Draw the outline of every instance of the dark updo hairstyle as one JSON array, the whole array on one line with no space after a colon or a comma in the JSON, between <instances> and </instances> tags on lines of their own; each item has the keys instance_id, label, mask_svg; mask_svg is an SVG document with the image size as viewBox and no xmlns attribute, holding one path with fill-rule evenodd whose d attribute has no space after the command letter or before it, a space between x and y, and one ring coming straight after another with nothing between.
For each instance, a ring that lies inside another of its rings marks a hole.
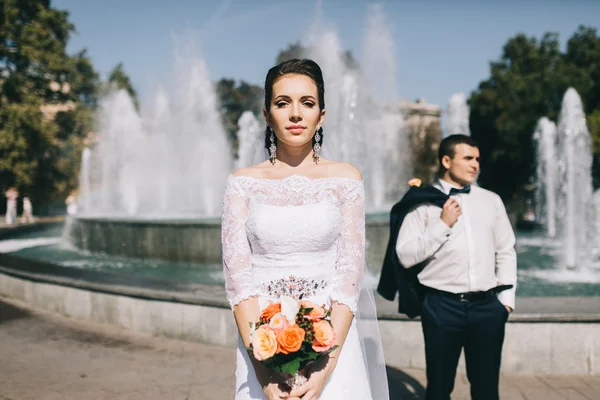
<instances>
[{"instance_id":1,"label":"dark updo hairstyle","mask_svg":"<svg viewBox=\"0 0 600 400\"><path fill-rule=\"evenodd\" d=\"M273 94L273 86L277 80L285 75L292 74L304 75L312 79L317 87L318 95L318 101L320 110L325 110L324 92L325 92L323 76L321 69L317 63L309 59L292 59L281 63L271 68L268 72L266 77L264 90L265 94L265 100L264 107L269 112ZM265 148L268 150L271 144L270 139L270 127L265 128ZM321 127L318 131L321 137L320 144L323 142L323 128ZM277 146L277 138L274 134L275 143ZM312 141L315 145L314 135Z\"/></svg>"}]
</instances>

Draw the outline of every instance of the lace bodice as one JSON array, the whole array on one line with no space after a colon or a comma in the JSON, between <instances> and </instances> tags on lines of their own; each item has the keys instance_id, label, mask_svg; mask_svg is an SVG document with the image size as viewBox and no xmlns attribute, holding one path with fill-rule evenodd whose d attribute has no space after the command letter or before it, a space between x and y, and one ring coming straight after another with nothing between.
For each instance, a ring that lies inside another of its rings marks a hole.
<instances>
[{"instance_id":1,"label":"lace bodice","mask_svg":"<svg viewBox=\"0 0 600 400\"><path fill-rule=\"evenodd\" d=\"M324 293L331 299L347 305L352 312L356 311L364 265L365 236L364 189L362 181L348 178L327 178L313 179L296 175L278 180L272 180L230 175L227 181L223 204L222 229L222 247L226 294L232 307L243 300L253 296L277 297L281 294L309 297L318 293Z\"/></svg>"}]
</instances>

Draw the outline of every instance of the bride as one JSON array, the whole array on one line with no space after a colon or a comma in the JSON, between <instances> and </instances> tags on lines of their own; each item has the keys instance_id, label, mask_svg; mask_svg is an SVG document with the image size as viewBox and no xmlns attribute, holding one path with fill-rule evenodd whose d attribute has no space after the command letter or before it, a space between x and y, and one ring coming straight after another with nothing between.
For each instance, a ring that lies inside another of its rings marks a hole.
<instances>
[{"instance_id":1,"label":"bride","mask_svg":"<svg viewBox=\"0 0 600 400\"><path fill-rule=\"evenodd\" d=\"M305 59L284 62L270 69L266 77L264 117L268 125L265 132L265 145L271 159L251 167L238 170L228 178L224 197L222 225L222 246L226 293L233 310L239 332L236 375L236 400L267 399L339 400L344 399L379 400L388 398L387 380L371 290L360 287L365 266L365 228L364 189L361 173L350 164L328 160L321 156L325 112L324 85L321 69L314 61ZM332 323L339 347L320 365L307 372L308 381L293 390L283 384L285 377L264 367L246 350L250 344L250 322L255 321L269 301L278 299L282 287L294 288L291 295L332 307Z\"/></svg>"}]
</instances>

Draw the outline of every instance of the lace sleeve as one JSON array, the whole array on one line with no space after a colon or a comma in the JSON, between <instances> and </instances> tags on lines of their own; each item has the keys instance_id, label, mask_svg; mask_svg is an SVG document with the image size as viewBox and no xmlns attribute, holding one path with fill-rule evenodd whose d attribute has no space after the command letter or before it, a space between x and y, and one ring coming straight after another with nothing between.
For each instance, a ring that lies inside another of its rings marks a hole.
<instances>
[{"instance_id":1,"label":"lace sleeve","mask_svg":"<svg viewBox=\"0 0 600 400\"><path fill-rule=\"evenodd\" d=\"M232 308L243 300L254 295L252 280L252 268L250 260L251 251L247 237L245 224L247 219L248 208L239 183L231 176L226 185L223 206L221 233L223 267L224 273L226 294Z\"/></svg>"},{"instance_id":2,"label":"lace sleeve","mask_svg":"<svg viewBox=\"0 0 600 400\"><path fill-rule=\"evenodd\" d=\"M364 187L362 181L358 181L345 188L341 200L341 232L339 240L335 278L331 298L348 306L352 313L356 313L360 292L360 284L363 274L365 258L365 220Z\"/></svg>"}]
</instances>

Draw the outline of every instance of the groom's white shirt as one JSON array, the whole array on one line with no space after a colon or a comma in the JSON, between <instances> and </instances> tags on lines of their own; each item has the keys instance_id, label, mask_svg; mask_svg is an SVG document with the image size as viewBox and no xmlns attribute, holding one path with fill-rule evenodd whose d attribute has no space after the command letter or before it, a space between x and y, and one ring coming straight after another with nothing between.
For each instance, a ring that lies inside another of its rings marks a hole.
<instances>
[{"instance_id":1,"label":"groom's white shirt","mask_svg":"<svg viewBox=\"0 0 600 400\"><path fill-rule=\"evenodd\" d=\"M486 291L499 285L513 285L512 289L502 291L498 297L503 304L514 309L517 277L517 270L515 246L515 236L509 221L503 202L497 194L474 185L469 194L452 195L460 204L462 213L457 222L451 229L441 219L441 208L431 205L422 205L411 211L405 218L401 227L396 245L396 251L402 264L408 268L427 260L426 267L417 275L421 284L435 289L456 293ZM448 195L453 186L449 183L440 179L433 185Z\"/></svg>"}]
</instances>

